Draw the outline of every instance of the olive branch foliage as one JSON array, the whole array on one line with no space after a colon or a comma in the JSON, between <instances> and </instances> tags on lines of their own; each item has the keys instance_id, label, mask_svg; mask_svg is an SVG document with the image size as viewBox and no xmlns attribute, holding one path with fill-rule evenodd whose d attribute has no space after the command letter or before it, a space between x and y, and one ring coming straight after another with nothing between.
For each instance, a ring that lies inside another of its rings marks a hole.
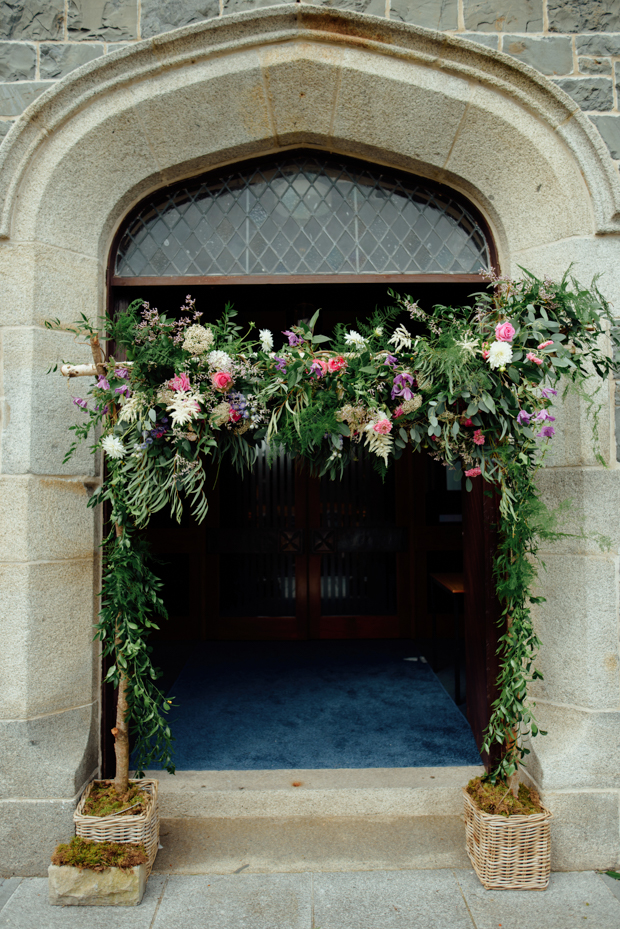
<instances>
[{"instance_id":1,"label":"olive branch foliage","mask_svg":"<svg viewBox=\"0 0 620 929\"><path fill-rule=\"evenodd\" d=\"M540 646L531 611L545 600L534 593L542 545L571 535L560 528L568 503L551 513L538 493L536 479L552 430L553 396L573 389L587 405L597 455L600 392L613 366L613 349L620 344L611 328L612 313L595 280L585 288L568 271L559 282L538 278L523 268L520 281L489 275L489 288L472 296L474 306L421 308L410 298L388 291L391 305L356 323L356 331L339 324L331 337L314 333L319 314L288 331L289 343L278 350L242 330L232 305L200 331L221 360L228 357L231 383L224 391L212 380L221 364L188 349L184 337L201 317L189 297L179 317L167 317L137 299L117 318L90 323L86 315L70 328L53 319L47 325L90 338L98 331L128 362L108 360L106 379L91 387L87 421L73 425L74 439L66 458L89 437L95 452L111 438L123 452L107 457L107 475L88 505L110 504L113 529L104 540L104 569L101 608L96 634L113 663L105 679L117 686L121 672L128 680L128 715L139 771L156 762L173 773L172 735L166 717L170 704L157 686L147 635L165 613L159 580L149 566L147 548L139 533L152 514L166 507L179 522L185 505L200 522L207 512L206 461L229 461L241 472L253 466L259 447L267 442L271 456L284 451L308 462L313 473L338 480L365 442L380 474L408 448L426 453L464 476L467 492L478 479L499 495L498 543L494 558L495 589L501 606L498 690L482 748L493 760L487 776L494 781L513 776L528 753L530 738L540 732L528 694L528 684L542 676L534 664ZM171 378L184 374L192 392L173 395L197 399L188 421L169 424L166 416L173 408ZM499 342L496 327L509 322L513 330L505 363L491 363Z\"/></svg>"}]
</instances>

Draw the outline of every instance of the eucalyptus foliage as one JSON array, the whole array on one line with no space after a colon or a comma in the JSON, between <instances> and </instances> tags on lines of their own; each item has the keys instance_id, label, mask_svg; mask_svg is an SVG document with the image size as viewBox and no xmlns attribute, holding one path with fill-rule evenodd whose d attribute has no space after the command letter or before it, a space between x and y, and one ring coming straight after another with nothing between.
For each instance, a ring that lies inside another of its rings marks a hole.
<instances>
[{"instance_id":1,"label":"eucalyptus foliage","mask_svg":"<svg viewBox=\"0 0 620 929\"><path fill-rule=\"evenodd\" d=\"M436 306L426 313L410 298L390 293L393 305L356 324L355 330L339 325L331 337L315 333L318 315L286 331L284 345L267 330L243 332L230 305L218 321L202 325L193 300L188 297L179 317L170 318L138 299L117 320L103 319L101 327L125 360L109 359L104 375L88 390L89 399L73 398L88 418L74 428L76 443L91 437L93 451L102 448L107 456L107 477L88 505L109 501L116 530L104 542L106 565L98 634L114 663L107 678L115 684L122 670L130 682L128 720L136 737L139 768L158 760L173 771L166 701L156 686L146 638L156 616L163 615L159 582L148 567L137 531L147 525L152 514L166 508L179 520L185 505L202 521L208 508L205 462L228 459L241 471L252 466L261 445L308 460L314 473L337 479L365 445L381 473L409 447L454 468L470 491L474 480L482 480L499 492L499 543L494 564L497 594L503 609L498 693L483 748L502 747L490 777L511 776L526 753L528 736L538 732L527 694L529 681L540 676L533 665L540 643L532 626L531 607L543 599L532 595L540 541L559 538L555 518L541 502L534 479L554 432L552 406L562 377L563 389L575 388L589 405L596 442L597 395L613 363L603 338L611 320L610 308L595 285L585 288L567 274L560 282L539 279L526 271L520 282L491 276L489 290L474 295L474 307ZM84 316L71 330L91 337L94 331Z\"/></svg>"}]
</instances>

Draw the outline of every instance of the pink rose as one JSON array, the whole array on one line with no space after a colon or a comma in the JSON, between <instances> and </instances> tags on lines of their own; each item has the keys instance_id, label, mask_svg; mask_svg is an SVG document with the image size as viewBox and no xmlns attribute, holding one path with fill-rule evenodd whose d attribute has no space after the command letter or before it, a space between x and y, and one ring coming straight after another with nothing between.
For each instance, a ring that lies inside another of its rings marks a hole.
<instances>
[{"instance_id":1,"label":"pink rose","mask_svg":"<svg viewBox=\"0 0 620 929\"><path fill-rule=\"evenodd\" d=\"M405 415L404 414L402 406L398 406L394 411L392 415L394 417L392 418L397 418L403 415Z\"/></svg>"},{"instance_id":2,"label":"pink rose","mask_svg":"<svg viewBox=\"0 0 620 929\"><path fill-rule=\"evenodd\" d=\"M185 392L190 390L190 382L186 374L182 373L182 374L176 376L168 382L168 387L175 391L185 391Z\"/></svg>"},{"instance_id":3,"label":"pink rose","mask_svg":"<svg viewBox=\"0 0 620 929\"><path fill-rule=\"evenodd\" d=\"M311 373L315 374L318 378L322 377L329 371L328 364L325 360L320 359L316 359L312 362L311 369Z\"/></svg>"},{"instance_id":4,"label":"pink rose","mask_svg":"<svg viewBox=\"0 0 620 929\"><path fill-rule=\"evenodd\" d=\"M233 384L233 377L227 372L222 371L214 373L211 377L211 381L216 390L225 391Z\"/></svg>"},{"instance_id":5,"label":"pink rose","mask_svg":"<svg viewBox=\"0 0 620 929\"><path fill-rule=\"evenodd\" d=\"M235 423L242 419L242 414L238 411L231 407L229 413L229 421Z\"/></svg>"},{"instance_id":6,"label":"pink rose","mask_svg":"<svg viewBox=\"0 0 620 929\"><path fill-rule=\"evenodd\" d=\"M343 356L337 356L337 357L329 359L328 364L328 369L330 373L334 373L344 369L347 367L347 363Z\"/></svg>"},{"instance_id":7,"label":"pink rose","mask_svg":"<svg viewBox=\"0 0 620 929\"><path fill-rule=\"evenodd\" d=\"M380 434L389 434L392 429L392 425L388 419L383 419L374 424L373 429L376 432Z\"/></svg>"},{"instance_id":8,"label":"pink rose","mask_svg":"<svg viewBox=\"0 0 620 929\"><path fill-rule=\"evenodd\" d=\"M464 472L465 476L469 478L474 477L480 476L482 472L480 468L478 467L474 467L474 468L467 470Z\"/></svg>"},{"instance_id":9,"label":"pink rose","mask_svg":"<svg viewBox=\"0 0 620 929\"><path fill-rule=\"evenodd\" d=\"M485 438L483 434L481 429L474 430L473 438L474 444L481 446L485 444Z\"/></svg>"},{"instance_id":10,"label":"pink rose","mask_svg":"<svg viewBox=\"0 0 620 929\"><path fill-rule=\"evenodd\" d=\"M531 362L537 365L542 365L544 359L538 358L534 353L530 352L526 356L526 360Z\"/></svg>"},{"instance_id":11,"label":"pink rose","mask_svg":"<svg viewBox=\"0 0 620 929\"><path fill-rule=\"evenodd\" d=\"M553 340L548 340L538 345L538 349L541 350L551 345L553 345Z\"/></svg>"},{"instance_id":12,"label":"pink rose","mask_svg":"<svg viewBox=\"0 0 620 929\"><path fill-rule=\"evenodd\" d=\"M515 329L509 321L504 323L498 323L495 330L495 336L498 341L511 342L515 335Z\"/></svg>"}]
</instances>

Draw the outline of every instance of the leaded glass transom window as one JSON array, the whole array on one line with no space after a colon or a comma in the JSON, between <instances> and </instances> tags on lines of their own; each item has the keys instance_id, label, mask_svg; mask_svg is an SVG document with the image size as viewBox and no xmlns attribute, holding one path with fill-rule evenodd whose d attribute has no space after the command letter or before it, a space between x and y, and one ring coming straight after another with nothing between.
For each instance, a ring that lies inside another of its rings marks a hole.
<instances>
[{"instance_id":1,"label":"leaded glass transom window","mask_svg":"<svg viewBox=\"0 0 620 929\"><path fill-rule=\"evenodd\" d=\"M340 157L315 152L287 154L208 175L150 195L133 214L120 238L115 265L116 277L236 276L241 275L427 274L475 274L490 267L489 247L479 219L453 192L423 179Z\"/></svg>"}]
</instances>

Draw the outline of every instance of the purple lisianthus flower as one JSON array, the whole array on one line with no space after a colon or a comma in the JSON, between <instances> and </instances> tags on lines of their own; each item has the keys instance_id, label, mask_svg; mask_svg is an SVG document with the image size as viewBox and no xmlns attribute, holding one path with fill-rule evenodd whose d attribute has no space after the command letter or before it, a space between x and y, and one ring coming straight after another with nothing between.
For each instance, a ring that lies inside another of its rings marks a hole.
<instances>
[{"instance_id":1,"label":"purple lisianthus flower","mask_svg":"<svg viewBox=\"0 0 620 929\"><path fill-rule=\"evenodd\" d=\"M398 362L397 358L394 355L388 354L384 362L384 365L387 365L391 367L394 367Z\"/></svg>"},{"instance_id":2,"label":"purple lisianthus flower","mask_svg":"<svg viewBox=\"0 0 620 929\"><path fill-rule=\"evenodd\" d=\"M98 388L106 391L110 389L110 385L106 377L102 376L98 376L97 385Z\"/></svg>"},{"instance_id":3,"label":"purple lisianthus flower","mask_svg":"<svg viewBox=\"0 0 620 929\"><path fill-rule=\"evenodd\" d=\"M535 416L535 421L539 423L550 421L551 422L555 421L555 417L550 415L546 410L542 410Z\"/></svg>"},{"instance_id":4,"label":"purple lisianthus flower","mask_svg":"<svg viewBox=\"0 0 620 929\"><path fill-rule=\"evenodd\" d=\"M411 400L414 396L412 386L414 382L414 378L411 374L403 373L405 374L400 374L395 377L391 394L392 400L399 396L406 400Z\"/></svg>"},{"instance_id":5,"label":"purple lisianthus flower","mask_svg":"<svg viewBox=\"0 0 620 929\"><path fill-rule=\"evenodd\" d=\"M73 397L73 403L77 406L83 410L88 410L88 403L84 398Z\"/></svg>"},{"instance_id":6,"label":"purple lisianthus flower","mask_svg":"<svg viewBox=\"0 0 620 929\"><path fill-rule=\"evenodd\" d=\"M517 416L517 424L522 425L528 426L533 415L522 409Z\"/></svg>"},{"instance_id":7,"label":"purple lisianthus flower","mask_svg":"<svg viewBox=\"0 0 620 929\"><path fill-rule=\"evenodd\" d=\"M153 429L152 429L150 434L153 438L158 439L162 437L166 432L166 428L162 425L158 425Z\"/></svg>"},{"instance_id":8,"label":"purple lisianthus flower","mask_svg":"<svg viewBox=\"0 0 620 929\"><path fill-rule=\"evenodd\" d=\"M122 386L115 388L115 392L119 394L123 394L127 397L129 397L131 393L130 389L128 385L122 385Z\"/></svg>"},{"instance_id":9,"label":"purple lisianthus flower","mask_svg":"<svg viewBox=\"0 0 620 929\"><path fill-rule=\"evenodd\" d=\"M544 387L541 390L541 396L545 399L550 399L551 396L557 396L557 390L552 388Z\"/></svg>"},{"instance_id":10,"label":"purple lisianthus flower","mask_svg":"<svg viewBox=\"0 0 620 929\"><path fill-rule=\"evenodd\" d=\"M550 438L554 436L555 432L554 428L551 426L544 426L538 434L537 432L537 437L546 438Z\"/></svg>"},{"instance_id":11,"label":"purple lisianthus flower","mask_svg":"<svg viewBox=\"0 0 620 929\"><path fill-rule=\"evenodd\" d=\"M115 369L114 376L120 378L124 379L128 379L130 375L128 369L124 367L120 367Z\"/></svg>"},{"instance_id":12,"label":"purple lisianthus flower","mask_svg":"<svg viewBox=\"0 0 620 929\"><path fill-rule=\"evenodd\" d=\"M276 357L275 361L276 361L275 369L283 373L286 373L286 359L282 357Z\"/></svg>"},{"instance_id":13,"label":"purple lisianthus flower","mask_svg":"<svg viewBox=\"0 0 620 929\"><path fill-rule=\"evenodd\" d=\"M303 343L304 339L293 332L289 330L283 331L282 333L288 337L289 346L297 346Z\"/></svg>"}]
</instances>

